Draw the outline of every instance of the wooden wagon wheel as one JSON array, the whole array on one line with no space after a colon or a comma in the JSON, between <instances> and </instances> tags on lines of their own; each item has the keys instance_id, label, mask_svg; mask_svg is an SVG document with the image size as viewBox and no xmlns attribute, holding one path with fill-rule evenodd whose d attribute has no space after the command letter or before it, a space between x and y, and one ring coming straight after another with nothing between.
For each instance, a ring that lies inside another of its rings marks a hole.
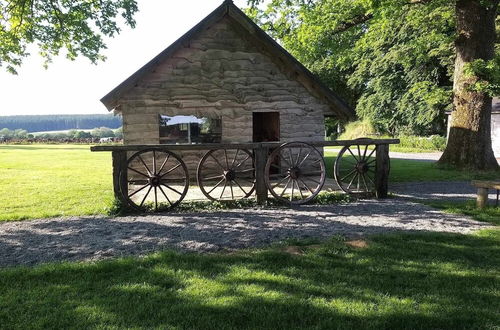
<instances>
[{"instance_id":1,"label":"wooden wagon wheel","mask_svg":"<svg viewBox=\"0 0 500 330\"><path fill-rule=\"evenodd\" d=\"M322 154L310 144L300 142L284 143L272 152L268 159L265 169L265 179L267 187L273 196L279 200L291 204L297 205L306 203L313 199L321 190L324 184L326 175L324 159Z\"/></svg>"},{"instance_id":2,"label":"wooden wagon wheel","mask_svg":"<svg viewBox=\"0 0 500 330\"><path fill-rule=\"evenodd\" d=\"M197 171L197 178L200 189L205 196L211 200L215 201L220 200L234 200L248 197L253 193L255 186L255 175L254 158L250 151L243 149L215 149L207 152L202 158L199 163Z\"/></svg>"},{"instance_id":3,"label":"wooden wagon wheel","mask_svg":"<svg viewBox=\"0 0 500 330\"><path fill-rule=\"evenodd\" d=\"M176 206L183 200L187 192L189 185L189 178L187 168L181 158L172 152L158 149L146 149L133 154L127 161L127 168L121 172L121 191L124 198L133 208L146 212L151 211L153 212L167 210Z\"/></svg>"},{"instance_id":4,"label":"wooden wagon wheel","mask_svg":"<svg viewBox=\"0 0 500 330\"><path fill-rule=\"evenodd\" d=\"M344 192L352 194L356 194L371 193L375 191L375 177L376 157L377 145L361 145L354 144L352 145L344 146L339 153L336 159L334 167L334 176L337 183Z\"/></svg>"}]
</instances>

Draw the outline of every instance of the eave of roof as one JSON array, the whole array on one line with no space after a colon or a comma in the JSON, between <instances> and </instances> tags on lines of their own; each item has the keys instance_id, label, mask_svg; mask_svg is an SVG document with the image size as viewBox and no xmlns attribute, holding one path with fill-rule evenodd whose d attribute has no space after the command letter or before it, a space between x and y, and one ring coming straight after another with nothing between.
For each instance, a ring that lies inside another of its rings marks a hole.
<instances>
[{"instance_id":1,"label":"eave of roof","mask_svg":"<svg viewBox=\"0 0 500 330\"><path fill-rule=\"evenodd\" d=\"M311 82L311 87L323 97L331 107L337 110L337 114L346 119L352 119L356 117L355 111L351 108L316 76L305 67L287 51L257 25L235 5L229 0L225 0L221 5L181 37L146 64L101 99L101 101L109 111L113 110L119 106L118 102L122 95L135 86L141 78L150 73L162 62L174 54L185 42L193 37L202 30L218 21L227 14L231 18L238 23L249 33L253 35L262 43L267 47L275 50L285 61L289 62L295 71L299 72Z\"/></svg>"}]
</instances>

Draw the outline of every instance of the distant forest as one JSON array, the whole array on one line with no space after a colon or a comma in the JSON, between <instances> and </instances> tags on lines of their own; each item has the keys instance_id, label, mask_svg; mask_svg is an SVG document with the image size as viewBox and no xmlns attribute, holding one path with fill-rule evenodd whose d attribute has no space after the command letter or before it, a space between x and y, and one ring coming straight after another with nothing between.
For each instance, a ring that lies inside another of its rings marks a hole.
<instances>
[{"instance_id":1,"label":"distant forest","mask_svg":"<svg viewBox=\"0 0 500 330\"><path fill-rule=\"evenodd\" d=\"M11 130L21 129L26 130L29 132L36 132L55 131L75 129L92 129L98 127L107 127L113 129L118 128L122 126L122 120L121 116L115 116L111 114L92 114L90 115L27 115L5 116L0 116L0 129L7 128Z\"/></svg>"}]
</instances>

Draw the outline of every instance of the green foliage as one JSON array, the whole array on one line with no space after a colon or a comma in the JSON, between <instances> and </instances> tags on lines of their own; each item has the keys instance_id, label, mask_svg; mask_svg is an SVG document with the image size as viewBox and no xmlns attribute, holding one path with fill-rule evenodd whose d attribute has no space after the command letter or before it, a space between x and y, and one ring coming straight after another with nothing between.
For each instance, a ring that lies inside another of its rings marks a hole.
<instances>
[{"instance_id":1,"label":"green foliage","mask_svg":"<svg viewBox=\"0 0 500 330\"><path fill-rule=\"evenodd\" d=\"M345 131L340 135L339 140L350 140L360 138L373 136L377 133L370 121L365 119L366 120L361 120L349 123L345 127Z\"/></svg>"},{"instance_id":2,"label":"green foliage","mask_svg":"<svg viewBox=\"0 0 500 330\"><path fill-rule=\"evenodd\" d=\"M400 142L399 147L411 149L416 149L434 151L443 151L446 146L446 137L441 136L437 135L433 135L428 137L410 136L399 136Z\"/></svg>"},{"instance_id":3,"label":"green foliage","mask_svg":"<svg viewBox=\"0 0 500 330\"><path fill-rule=\"evenodd\" d=\"M453 43L455 31L453 2L446 0L437 0L424 4L411 4L406 0L377 1L373 0L319 0L315 1L295 0L274 0L263 10L252 8L247 11L264 29L280 40L287 49L354 107L361 118L370 120L379 132L395 135L402 134L422 135L444 133L444 111L450 108L454 57ZM262 2L250 0L250 5Z\"/></svg>"},{"instance_id":4,"label":"green foliage","mask_svg":"<svg viewBox=\"0 0 500 330\"><path fill-rule=\"evenodd\" d=\"M24 129L30 132L35 132L58 131L74 129L90 129L103 126L113 128L119 128L122 124L121 116L115 116L111 114L91 114L87 115L26 115L0 116L0 128L7 128L12 130L17 129Z\"/></svg>"},{"instance_id":5,"label":"green foliage","mask_svg":"<svg viewBox=\"0 0 500 330\"><path fill-rule=\"evenodd\" d=\"M8 128L4 128L0 130L0 137L6 138L10 138L23 139L28 137L28 132L25 130L21 129L9 130Z\"/></svg>"},{"instance_id":6,"label":"green foliage","mask_svg":"<svg viewBox=\"0 0 500 330\"><path fill-rule=\"evenodd\" d=\"M107 127L99 127L101 128L96 128L92 130L91 135L94 137L104 138L107 137L115 137L115 135L114 131Z\"/></svg>"},{"instance_id":7,"label":"green foliage","mask_svg":"<svg viewBox=\"0 0 500 330\"><path fill-rule=\"evenodd\" d=\"M29 55L28 46L33 44L37 46L40 54L45 60L46 64L63 49L67 58L72 60L81 55L87 57L93 64L105 58L99 53L106 48L103 37L112 37L121 31L116 18L120 16L127 25L134 27L135 23L133 16L138 10L136 0L104 0L98 1L76 0L55 1L51 0L14 0L8 1L0 0L0 66L4 66L10 73L16 73L16 69L22 64L22 59Z\"/></svg>"}]
</instances>

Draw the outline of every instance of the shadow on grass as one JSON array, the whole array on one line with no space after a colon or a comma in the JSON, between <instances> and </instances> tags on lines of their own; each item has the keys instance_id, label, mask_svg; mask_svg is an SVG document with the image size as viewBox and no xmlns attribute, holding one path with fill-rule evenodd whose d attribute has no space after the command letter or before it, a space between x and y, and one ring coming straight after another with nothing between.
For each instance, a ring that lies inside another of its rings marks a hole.
<instances>
[{"instance_id":1,"label":"shadow on grass","mask_svg":"<svg viewBox=\"0 0 500 330\"><path fill-rule=\"evenodd\" d=\"M180 254L173 252L164 252L140 259L132 258L88 264L82 263L55 264L29 268L19 268L0 271L0 324L15 327L76 327L81 328L102 327L226 329L255 328L284 329L319 328L327 329L338 328L488 328L498 324L498 273L500 258L497 231L474 236L443 234L398 234L372 237L367 248L359 249L349 248L338 238L314 248L305 248L304 255L289 255L278 248L238 252L234 254Z\"/></svg>"}]
</instances>

